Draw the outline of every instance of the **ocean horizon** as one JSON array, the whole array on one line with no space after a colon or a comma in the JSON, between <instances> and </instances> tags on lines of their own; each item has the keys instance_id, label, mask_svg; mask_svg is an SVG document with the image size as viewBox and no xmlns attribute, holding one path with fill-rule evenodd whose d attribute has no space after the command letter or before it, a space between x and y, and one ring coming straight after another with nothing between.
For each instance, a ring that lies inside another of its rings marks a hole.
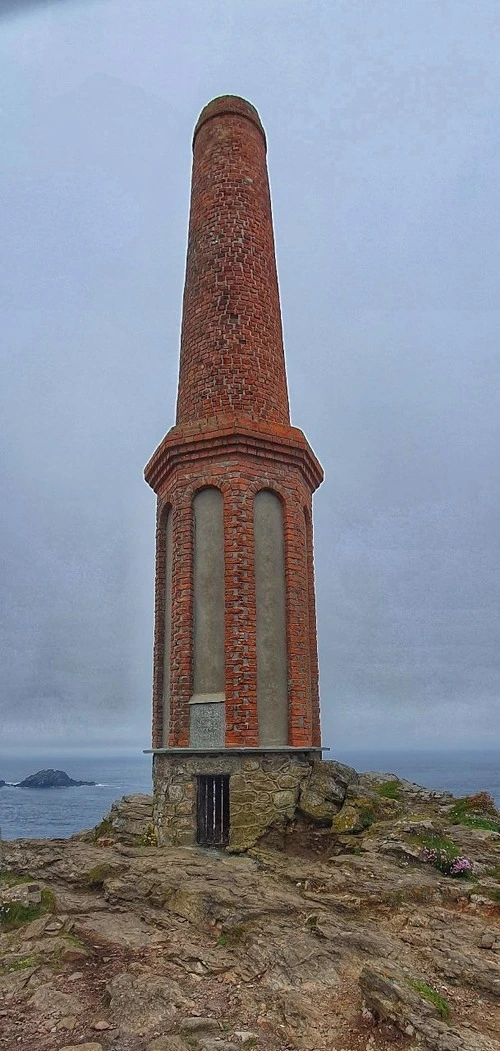
<instances>
[{"instance_id":1,"label":"ocean horizon","mask_svg":"<svg viewBox=\"0 0 500 1051\"><path fill-rule=\"evenodd\" d=\"M46 752L42 755L27 753L0 757L0 779L12 783L0 788L0 830L3 839L26 838L65 838L96 825L109 810L113 801L125 795L152 792L151 755L137 754L74 754ZM433 790L449 791L459 797L481 790L489 791L500 807L500 766L498 750L408 752L383 750L340 749L325 753L325 757L349 764L359 771L375 770L398 776ZM29 775L46 768L63 769L74 780L94 780L96 785L54 789L21 789L12 785Z\"/></svg>"}]
</instances>

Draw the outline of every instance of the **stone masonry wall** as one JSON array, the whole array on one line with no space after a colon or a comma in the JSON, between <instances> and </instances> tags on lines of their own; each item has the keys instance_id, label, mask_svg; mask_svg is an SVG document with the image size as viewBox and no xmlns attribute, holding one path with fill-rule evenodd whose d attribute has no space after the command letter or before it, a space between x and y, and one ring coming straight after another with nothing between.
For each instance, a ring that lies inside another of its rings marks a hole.
<instances>
[{"instance_id":1,"label":"stone masonry wall","mask_svg":"<svg viewBox=\"0 0 500 1051\"><path fill-rule=\"evenodd\" d=\"M156 755L154 759L154 823L159 845L192 845L196 843L196 776L206 774L230 774L230 848L240 850L252 845L277 819L293 819L302 781L310 777L313 762L306 754L292 755L267 753L259 755L245 756L226 755L177 757Z\"/></svg>"},{"instance_id":2,"label":"stone masonry wall","mask_svg":"<svg viewBox=\"0 0 500 1051\"><path fill-rule=\"evenodd\" d=\"M247 755L222 754L202 756L193 754L184 756L155 754L153 766L154 796L153 821L159 846L187 846L196 844L196 776L207 774L230 774L230 850L242 851L251 846L274 824L290 822L300 813L319 825L329 825L345 801L348 785L357 779L357 773L342 764L314 759L310 753L288 753L278 752Z\"/></svg>"}]
</instances>

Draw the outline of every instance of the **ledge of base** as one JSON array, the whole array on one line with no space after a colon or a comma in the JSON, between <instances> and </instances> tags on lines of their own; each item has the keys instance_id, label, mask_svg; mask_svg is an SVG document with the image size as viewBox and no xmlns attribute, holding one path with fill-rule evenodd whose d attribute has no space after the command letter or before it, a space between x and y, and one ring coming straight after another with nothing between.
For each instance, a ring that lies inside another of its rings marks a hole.
<instances>
[{"instance_id":1,"label":"ledge of base","mask_svg":"<svg viewBox=\"0 0 500 1051\"><path fill-rule=\"evenodd\" d=\"M329 747L321 746L285 746L275 745L273 746L247 747L215 747L203 748L181 747L144 749L142 754L163 755L223 755L238 755L276 753L297 754L319 754L330 751Z\"/></svg>"}]
</instances>

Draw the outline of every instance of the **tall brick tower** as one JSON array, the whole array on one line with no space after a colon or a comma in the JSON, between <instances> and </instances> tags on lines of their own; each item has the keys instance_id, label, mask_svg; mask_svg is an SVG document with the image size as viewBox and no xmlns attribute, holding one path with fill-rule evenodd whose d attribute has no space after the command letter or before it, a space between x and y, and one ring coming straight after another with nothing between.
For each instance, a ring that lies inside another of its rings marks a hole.
<instances>
[{"instance_id":1,"label":"tall brick tower","mask_svg":"<svg viewBox=\"0 0 500 1051\"><path fill-rule=\"evenodd\" d=\"M299 788L321 750L312 537L312 495L322 480L322 469L303 434L290 421L264 132L257 110L242 98L230 96L214 99L201 113L194 131L191 203L183 309L176 422L147 464L144 476L157 495L157 525L153 708L153 739L156 829L159 843L225 843L237 849L253 841L274 822L292 817Z\"/></svg>"}]
</instances>

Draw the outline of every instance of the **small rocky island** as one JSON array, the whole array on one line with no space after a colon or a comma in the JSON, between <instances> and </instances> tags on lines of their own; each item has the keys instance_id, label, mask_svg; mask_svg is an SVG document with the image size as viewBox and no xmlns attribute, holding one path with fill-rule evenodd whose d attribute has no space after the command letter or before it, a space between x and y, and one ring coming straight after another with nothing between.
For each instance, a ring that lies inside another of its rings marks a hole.
<instances>
[{"instance_id":1,"label":"small rocky island","mask_svg":"<svg viewBox=\"0 0 500 1051\"><path fill-rule=\"evenodd\" d=\"M4 841L0 883L0 1025L7 1047L35 1051L282 1051L500 1051L500 815L487 792L457 800L449 794L429 791L389 774L359 773L331 760L316 764L315 783L304 796L293 820L279 823L244 852L155 845L151 796L131 796L118 801L96 829L66 839Z\"/></svg>"},{"instance_id":2,"label":"small rocky island","mask_svg":"<svg viewBox=\"0 0 500 1051\"><path fill-rule=\"evenodd\" d=\"M72 779L64 770L45 769L39 771L16 783L15 787L28 788L35 789L76 787L85 786L93 786L97 783L93 781L77 780ZM0 786L5 785L6 781L0 781Z\"/></svg>"}]
</instances>

